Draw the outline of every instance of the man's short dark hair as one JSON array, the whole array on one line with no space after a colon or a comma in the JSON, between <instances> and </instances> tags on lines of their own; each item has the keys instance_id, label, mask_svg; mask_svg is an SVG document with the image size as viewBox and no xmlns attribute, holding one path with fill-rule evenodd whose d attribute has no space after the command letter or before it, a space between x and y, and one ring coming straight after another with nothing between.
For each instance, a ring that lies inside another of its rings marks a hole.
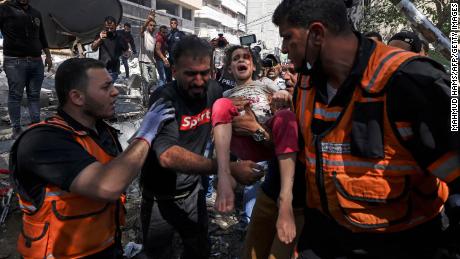
<instances>
[{"instance_id":1,"label":"man's short dark hair","mask_svg":"<svg viewBox=\"0 0 460 259\"><path fill-rule=\"evenodd\" d=\"M106 18L105 16L104 22L108 22L117 23L116 19L112 16L107 16Z\"/></svg>"},{"instance_id":2,"label":"man's short dark hair","mask_svg":"<svg viewBox=\"0 0 460 259\"><path fill-rule=\"evenodd\" d=\"M130 28L131 28L131 24L127 22L123 24L125 25L123 26Z\"/></svg>"},{"instance_id":3,"label":"man's short dark hair","mask_svg":"<svg viewBox=\"0 0 460 259\"><path fill-rule=\"evenodd\" d=\"M264 60L271 60L272 66L275 66L281 63L279 57L278 57L273 54L269 54L265 56Z\"/></svg>"},{"instance_id":4,"label":"man's short dark hair","mask_svg":"<svg viewBox=\"0 0 460 259\"><path fill-rule=\"evenodd\" d=\"M171 18L170 21L170 22L174 21L177 22L179 21L175 18Z\"/></svg>"},{"instance_id":5,"label":"man's short dark hair","mask_svg":"<svg viewBox=\"0 0 460 259\"><path fill-rule=\"evenodd\" d=\"M180 58L184 56L188 56L195 59L197 58L208 57L212 60L212 55L213 53L212 48L208 41L201 39L195 35L188 35L184 37L178 42L177 42L173 48L173 59L177 63Z\"/></svg>"},{"instance_id":6,"label":"man's short dark hair","mask_svg":"<svg viewBox=\"0 0 460 259\"><path fill-rule=\"evenodd\" d=\"M162 29L166 29L167 30L168 29L166 25L162 25L158 28L161 30Z\"/></svg>"},{"instance_id":7,"label":"man's short dark hair","mask_svg":"<svg viewBox=\"0 0 460 259\"><path fill-rule=\"evenodd\" d=\"M260 46L254 46L253 49L254 52L259 53L263 50L262 49Z\"/></svg>"},{"instance_id":8,"label":"man's short dark hair","mask_svg":"<svg viewBox=\"0 0 460 259\"><path fill-rule=\"evenodd\" d=\"M382 40L383 40L381 35L378 32L372 31L368 32L367 32L363 34L364 36L368 38L373 37L377 38L378 40L378 41L382 42Z\"/></svg>"},{"instance_id":9,"label":"man's short dark hair","mask_svg":"<svg viewBox=\"0 0 460 259\"><path fill-rule=\"evenodd\" d=\"M252 59L254 60L253 52L248 48L248 47L240 45L235 45L228 47L225 51L224 65L224 69L228 69L230 67L232 60L232 53L239 49L247 49L251 54Z\"/></svg>"},{"instance_id":10,"label":"man's short dark hair","mask_svg":"<svg viewBox=\"0 0 460 259\"><path fill-rule=\"evenodd\" d=\"M88 78L87 71L92 68L97 68L104 69L105 65L101 61L89 58L71 58L64 61L58 68L55 75L55 87L60 107L66 104L68 97L69 92L73 89L84 90L86 89L88 82Z\"/></svg>"},{"instance_id":11,"label":"man's short dark hair","mask_svg":"<svg viewBox=\"0 0 460 259\"><path fill-rule=\"evenodd\" d=\"M399 32L392 36L388 42L389 43L394 40L399 40L405 42L410 45L410 51L417 53L421 52L422 45L421 41L417 34L413 32L409 31L404 31Z\"/></svg>"},{"instance_id":12,"label":"man's short dark hair","mask_svg":"<svg viewBox=\"0 0 460 259\"><path fill-rule=\"evenodd\" d=\"M278 26L286 22L290 25L298 27L308 27L313 22L320 22L328 28L332 32L337 35L339 34L351 32L350 26L347 19L346 7L343 0L283 0L275 10L272 19L273 23Z\"/></svg>"},{"instance_id":13,"label":"man's short dark hair","mask_svg":"<svg viewBox=\"0 0 460 259\"><path fill-rule=\"evenodd\" d=\"M229 47L225 50L224 67L223 66L224 71L228 71L229 68L231 64L232 59L232 55L236 50L241 49L247 49L251 55L252 61L256 70L253 74L252 79L253 77L253 80L257 79L257 75L261 69L262 67L260 63L259 62L259 58L257 58L256 53L246 46L238 45L234 45Z\"/></svg>"}]
</instances>

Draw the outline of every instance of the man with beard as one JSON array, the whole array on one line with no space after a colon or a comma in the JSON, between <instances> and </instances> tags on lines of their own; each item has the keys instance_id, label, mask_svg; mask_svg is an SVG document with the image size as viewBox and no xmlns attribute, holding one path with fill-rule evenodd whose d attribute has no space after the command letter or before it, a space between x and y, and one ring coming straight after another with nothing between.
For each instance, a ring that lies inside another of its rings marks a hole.
<instances>
[{"instance_id":1,"label":"man with beard","mask_svg":"<svg viewBox=\"0 0 460 259\"><path fill-rule=\"evenodd\" d=\"M281 76L285 82L286 88L285 90L289 92L291 95L291 97L294 93L294 90L295 86L297 83L297 79L298 75L292 63L289 61L288 63L283 66Z\"/></svg>"},{"instance_id":2,"label":"man with beard","mask_svg":"<svg viewBox=\"0 0 460 259\"><path fill-rule=\"evenodd\" d=\"M416 53L392 47L367 38L352 29L347 20L347 13L343 0L283 0L273 13L273 21L279 28L280 35L283 39L282 48L302 76L296 91L296 112L303 143L301 161L305 167L307 208L305 215L305 225L298 247L302 258L458 258L460 207L460 163L458 153L459 134L450 129L450 80L441 65Z\"/></svg>"},{"instance_id":3,"label":"man with beard","mask_svg":"<svg viewBox=\"0 0 460 259\"><path fill-rule=\"evenodd\" d=\"M278 90L285 90L286 86L285 81L284 79L280 77L281 71L281 66L279 60L276 56L272 54L268 54L262 62L262 66L264 67L265 73L264 72L265 77L262 78L261 81L266 84L270 84Z\"/></svg>"},{"instance_id":4,"label":"man with beard","mask_svg":"<svg viewBox=\"0 0 460 259\"><path fill-rule=\"evenodd\" d=\"M96 36L95 41L90 45L93 51L99 50L99 60L103 62L106 66L106 68L112 77L114 83L117 79L119 74L120 62L120 57L123 53L129 49L128 44L120 34L116 30L117 22L115 18L111 16L107 16L104 21L105 29Z\"/></svg>"},{"instance_id":5,"label":"man with beard","mask_svg":"<svg viewBox=\"0 0 460 259\"><path fill-rule=\"evenodd\" d=\"M8 94L8 111L13 131L13 138L16 139L21 132L21 104L24 88L25 86L28 100L28 107L31 123L36 123L40 121L40 93L41 87L44 77L44 67L41 55L43 50L46 55L45 63L48 67L48 72L52 65L52 61L42 22L42 18L40 13L29 5L29 0L14 0L0 4L0 29L4 37L3 49L4 61L4 70L8 80L9 93Z\"/></svg>"},{"instance_id":6,"label":"man with beard","mask_svg":"<svg viewBox=\"0 0 460 259\"><path fill-rule=\"evenodd\" d=\"M152 94L150 102L154 102L160 98L171 101L175 110L175 119L164 126L151 148L147 161L142 170L141 183L143 187L141 210L141 218L143 234L144 252L150 258L172 258L173 241L174 231L178 232L184 245L183 258L203 259L209 257L208 222L205 195L201 182L202 175L217 174L217 164L215 160L208 159L203 156L206 148L206 144L211 137L211 108L214 102L222 96L222 90L215 81L210 80L211 70L212 48L206 41L194 35L185 37L177 43L173 56L176 64L173 68L173 74L176 80L159 89ZM232 176L241 183L249 184L259 179L262 174L254 172L261 169L258 165L251 161L242 161L230 164Z\"/></svg>"},{"instance_id":7,"label":"man with beard","mask_svg":"<svg viewBox=\"0 0 460 259\"><path fill-rule=\"evenodd\" d=\"M123 193L138 174L147 155L151 143L164 121L172 119L174 111L163 104L157 103L147 112L141 125L127 149L122 153L116 130L102 120L114 117L115 102L118 92L104 64L97 60L84 58L73 58L65 61L59 66L55 77L59 108L56 115L32 126L20 136L13 146L10 155L11 178L19 197L20 207L24 213L22 230L19 236L17 249L23 258L102 258L115 259L122 258L120 225L124 222Z\"/></svg>"}]
</instances>

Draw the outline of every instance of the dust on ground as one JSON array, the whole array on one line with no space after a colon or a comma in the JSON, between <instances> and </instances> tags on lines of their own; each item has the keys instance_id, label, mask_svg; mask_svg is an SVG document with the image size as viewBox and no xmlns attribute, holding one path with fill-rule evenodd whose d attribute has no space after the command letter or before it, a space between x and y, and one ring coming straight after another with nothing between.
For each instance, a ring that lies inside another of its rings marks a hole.
<instances>
[{"instance_id":1,"label":"dust on ground","mask_svg":"<svg viewBox=\"0 0 460 259\"><path fill-rule=\"evenodd\" d=\"M209 237L211 245L211 250L210 259L232 259L239 258L239 253L241 252L247 225L243 220L242 197L243 188L239 187L236 193L236 209L233 213L226 215L217 214L212 206L208 206L209 220ZM16 244L17 238L21 230L21 212L19 209L16 196L14 197L11 205L11 209L8 217L6 223L0 227L0 259L19 259L20 257L16 250ZM122 228L123 232L123 244L125 245L129 242L141 243L141 229L139 220L139 216L141 199L140 192L137 184L135 181L128 190L128 197L126 205L127 212L126 225ZM179 259L182 250L182 246L178 235L176 235L174 243L175 249L175 256L171 259Z\"/></svg>"}]
</instances>

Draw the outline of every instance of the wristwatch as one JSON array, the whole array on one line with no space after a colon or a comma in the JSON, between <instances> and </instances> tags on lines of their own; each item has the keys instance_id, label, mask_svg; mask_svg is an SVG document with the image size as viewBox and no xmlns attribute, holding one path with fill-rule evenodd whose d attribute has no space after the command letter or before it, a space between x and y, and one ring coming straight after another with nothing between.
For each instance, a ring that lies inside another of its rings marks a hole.
<instances>
[{"instance_id":1,"label":"wristwatch","mask_svg":"<svg viewBox=\"0 0 460 259\"><path fill-rule=\"evenodd\" d=\"M267 138L265 136L265 130L262 128L260 128L256 130L252 135L253 139L257 142L261 142L267 140Z\"/></svg>"}]
</instances>

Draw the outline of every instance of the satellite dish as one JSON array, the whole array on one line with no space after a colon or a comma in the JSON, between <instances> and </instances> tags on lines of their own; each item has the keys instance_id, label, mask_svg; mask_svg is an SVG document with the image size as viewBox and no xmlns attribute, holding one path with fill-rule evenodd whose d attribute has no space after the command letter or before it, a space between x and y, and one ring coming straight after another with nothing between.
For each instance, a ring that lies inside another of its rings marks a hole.
<instances>
[{"instance_id":1,"label":"satellite dish","mask_svg":"<svg viewBox=\"0 0 460 259\"><path fill-rule=\"evenodd\" d=\"M46 37L50 48L55 49L72 48L76 42L83 44L87 44L93 41L98 33L102 30L105 17L110 16L114 17L119 23L123 13L122 6L119 0L32 0L29 5L41 12Z\"/></svg>"}]
</instances>

